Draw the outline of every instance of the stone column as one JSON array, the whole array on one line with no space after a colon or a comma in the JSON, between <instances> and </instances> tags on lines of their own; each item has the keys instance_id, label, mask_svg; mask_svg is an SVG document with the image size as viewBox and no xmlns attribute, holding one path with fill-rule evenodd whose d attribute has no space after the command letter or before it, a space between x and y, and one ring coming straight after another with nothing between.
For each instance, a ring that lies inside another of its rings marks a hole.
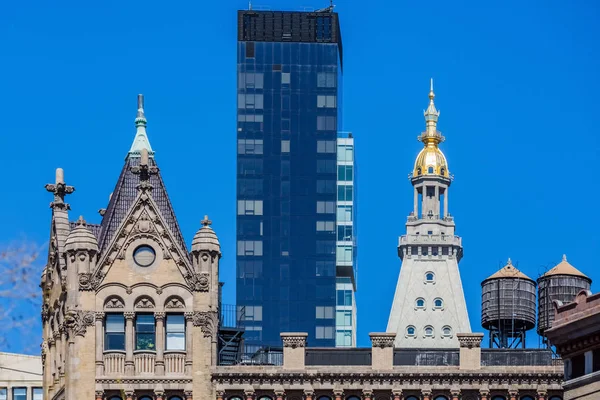
<instances>
[{"instance_id":1,"label":"stone column","mask_svg":"<svg viewBox=\"0 0 600 400\"><path fill-rule=\"evenodd\" d=\"M416 186L414 189L414 211L413 209L414 216L418 218L418 189Z\"/></svg>"},{"instance_id":2,"label":"stone column","mask_svg":"<svg viewBox=\"0 0 600 400\"><path fill-rule=\"evenodd\" d=\"M508 393L509 397L509 400L518 400L518 390L516 389L509 389Z\"/></svg>"},{"instance_id":3,"label":"stone column","mask_svg":"<svg viewBox=\"0 0 600 400\"><path fill-rule=\"evenodd\" d=\"M282 389L276 389L274 392L276 400L285 400L285 391Z\"/></svg>"},{"instance_id":4,"label":"stone column","mask_svg":"<svg viewBox=\"0 0 600 400\"><path fill-rule=\"evenodd\" d=\"M540 400L547 400L547 395L548 395L546 390L544 389L538 389L537 394L537 399Z\"/></svg>"},{"instance_id":5,"label":"stone column","mask_svg":"<svg viewBox=\"0 0 600 400\"><path fill-rule=\"evenodd\" d=\"M245 399L248 400L254 400L256 396L254 390L252 389L248 389L244 390Z\"/></svg>"},{"instance_id":6,"label":"stone column","mask_svg":"<svg viewBox=\"0 0 600 400\"><path fill-rule=\"evenodd\" d=\"M592 351L588 351L584 353L585 361L585 368L584 372L587 376L587 374L591 374L593 371L593 353Z\"/></svg>"},{"instance_id":7,"label":"stone column","mask_svg":"<svg viewBox=\"0 0 600 400\"><path fill-rule=\"evenodd\" d=\"M193 357L193 312L187 312L184 314L186 323L185 332L185 344L186 350L185 369L185 373L188 377L192 375ZM214 361L218 363L218 359Z\"/></svg>"},{"instance_id":8,"label":"stone column","mask_svg":"<svg viewBox=\"0 0 600 400\"><path fill-rule=\"evenodd\" d=\"M379 370L389 370L393 369L393 360L394 342L396 335L395 333L371 333L369 334L372 344L372 369Z\"/></svg>"},{"instance_id":9,"label":"stone column","mask_svg":"<svg viewBox=\"0 0 600 400\"><path fill-rule=\"evenodd\" d=\"M306 339L308 335L307 333L280 333L283 343L283 369L292 369L301 370L305 368L305 353Z\"/></svg>"},{"instance_id":10,"label":"stone column","mask_svg":"<svg viewBox=\"0 0 600 400\"><path fill-rule=\"evenodd\" d=\"M165 392L161 384L160 384L154 389L155 399L156 400L163 400L164 398Z\"/></svg>"},{"instance_id":11,"label":"stone column","mask_svg":"<svg viewBox=\"0 0 600 400\"><path fill-rule=\"evenodd\" d=\"M482 400L489 400L489 397L490 393L488 389L480 389L479 394L479 399Z\"/></svg>"},{"instance_id":12,"label":"stone column","mask_svg":"<svg viewBox=\"0 0 600 400\"><path fill-rule=\"evenodd\" d=\"M191 390L185 390L184 393L184 399L187 400L193 400L193 391Z\"/></svg>"},{"instance_id":13,"label":"stone column","mask_svg":"<svg viewBox=\"0 0 600 400\"><path fill-rule=\"evenodd\" d=\"M314 396L314 391L311 389L304 389L303 394L303 399L306 400L313 400Z\"/></svg>"},{"instance_id":14,"label":"stone column","mask_svg":"<svg viewBox=\"0 0 600 400\"><path fill-rule=\"evenodd\" d=\"M428 389L422 389L421 393L422 395L422 399L425 400L431 400L432 392L432 390Z\"/></svg>"},{"instance_id":15,"label":"stone column","mask_svg":"<svg viewBox=\"0 0 600 400\"><path fill-rule=\"evenodd\" d=\"M440 217L440 204L439 187L440 186L436 185L434 191L435 189L435 202L434 200L435 208L435 215L437 215L438 220Z\"/></svg>"},{"instance_id":16,"label":"stone column","mask_svg":"<svg viewBox=\"0 0 600 400\"><path fill-rule=\"evenodd\" d=\"M343 390L339 389L334 389L333 393L334 395L334 400L344 400L344 394Z\"/></svg>"},{"instance_id":17,"label":"stone column","mask_svg":"<svg viewBox=\"0 0 600 400\"><path fill-rule=\"evenodd\" d=\"M63 325L59 329L60 334L61 338L61 343L62 359L60 373L60 385L63 386L65 385L65 372L68 361L68 347L69 345L67 339L67 331L66 327L63 322Z\"/></svg>"},{"instance_id":18,"label":"stone column","mask_svg":"<svg viewBox=\"0 0 600 400\"><path fill-rule=\"evenodd\" d=\"M125 312L124 315L126 321L125 334L126 349L125 368L125 375L134 375L134 362L133 355L135 343L134 336L133 320L135 316L135 312Z\"/></svg>"},{"instance_id":19,"label":"stone column","mask_svg":"<svg viewBox=\"0 0 600 400\"><path fill-rule=\"evenodd\" d=\"M461 390L459 389L452 389L451 392L451 396L452 400L460 400Z\"/></svg>"},{"instance_id":20,"label":"stone column","mask_svg":"<svg viewBox=\"0 0 600 400\"><path fill-rule=\"evenodd\" d=\"M448 188L445 188L444 195L444 216L445 218L448 214Z\"/></svg>"},{"instance_id":21,"label":"stone column","mask_svg":"<svg viewBox=\"0 0 600 400\"><path fill-rule=\"evenodd\" d=\"M135 394L134 389L133 389L130 387L124 390L126 400L135 400Z\"/></svg>"},{"instance_id":22,"label":"stone column","mask_svg":"<svg viewBox=\"0 0 600 400\"><path fill-rule=\"evenodd\" d=\"M362 393L363 395L363 400L372 400L373 396L373 391L370 389L363 389Z\"/></svg>"},{"instance_id":23,"label":"stone column","mask_svg":"<svg viewBox=\"0 0 600 400\"><path fill-rule=\"evenodd\" d=\"M55 344L55 340L51 335L48 340L48 354L47 358L48 378L48 385L49 383L48 391L51 392L54 384L55 376L55 372L56 372L54 368L56 348Z\"/></svg>"},{"instance_id":24,"label":"stone column","mask_svg":"<svg viewBox=\"0 0 600 400\"><path fill-rule=\"evenodd\" d=\"M402 389L393 389L392 392L392 396L393 400L403 400L403 393Z\"/></svg>"},{"instance_id":25,"label":"stone column","mask_svg":"<svg viewBox=\"0 0 600 400\"><path fill-rule=\"evenodd\" d=\"M460 347L459 358L459 370L479 370L481 367L481 350L480 346L483 335L482 333L457 333Z\"/></svg>"},{"instance_id":26,"label":"stone column","mask_svg":"<svg viewBox=\"0 0 600 400\"><path fill-rule=\"evenodd\" d=\"M104 400L104 391L102 390L96 390L95 393L95 399L98 400Z\"/></svg>"},{"instance_id":27,"label":"stone column","mask_svg":"<svg viewBox=\"0 0 600 400\"><path fill-rule=\"evenodd\" d=\"M155 374L161 376L165 374L164 350L165 350L165 330L164 326L165 314L164 312L155 312L154 316L156 324L156 347L155 370Z\"/></svg>"},{"instance_id":28,"label":"stone column","mask_svg":"<svg viewBox=\"0 0 600 400\"><path fill-rule=\"evenodd\" d=\"M104 376L104 361L103 357L104 345L104 340L103 323L105 316L105 312L96 312L95 317L95 332L96 350L95 354L96 360L95 359L96 371L96 376Z\"/></svg>"},{"instance_id":29,"label":"stone column","mask_svg":"<svg viewBox=\"0 0 600 400\"><path fill-rule=\"evenodd\" d=\"M225 400L225 391L221 390L217 390L216 393L216 400ZM158 398L157 400L159 400ZM160 400L162 400L161 398Z\"/></svg>"}]
</instances>

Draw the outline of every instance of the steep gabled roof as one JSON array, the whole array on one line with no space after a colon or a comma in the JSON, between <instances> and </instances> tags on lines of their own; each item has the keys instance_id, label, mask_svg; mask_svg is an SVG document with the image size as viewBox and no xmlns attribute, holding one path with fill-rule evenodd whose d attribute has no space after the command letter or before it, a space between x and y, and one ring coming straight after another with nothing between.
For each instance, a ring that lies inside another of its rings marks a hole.
<instances>
[{"instance_id":1,"label":"steep gabled roof","mask_svg":"<svg viewBox=\"0 0 600 400\"><path fill-rule=\"evenodd\" d=\"M125 160L125 164L122 170L103 217L98 237L99 250L101 254L106 250L116 231L132 206L137 196L140 182L140 175L135 173L131 169L140 166L141 156L141 149L147 149L149 156L148 164L151 168L157 166L146 132L146 120L143 107L143 95L138 95L138 112L135 120L136 134L131 148ZM187 250L186 246L164 183L159 171L149 176L149 181L153 188L151 195L165 221L182 250Z\"/></svg>"}]
</instances>

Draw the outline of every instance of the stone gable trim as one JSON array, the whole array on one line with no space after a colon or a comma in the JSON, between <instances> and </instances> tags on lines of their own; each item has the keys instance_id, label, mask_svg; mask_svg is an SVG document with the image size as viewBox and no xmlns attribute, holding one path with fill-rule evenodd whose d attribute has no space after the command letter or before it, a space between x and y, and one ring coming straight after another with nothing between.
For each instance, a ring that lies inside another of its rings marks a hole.
<instances>
[{"instance_id":1,"label":"stone gable trim","mask_svg":"<svg viewBox=\"0 0 600 400\"><path fill-rule=\"evenodd\" d=\"M106 385L119 385L120 387L126 385L153 384L174 384L181 385L192 384L192 378L170 378L152 378L148 377L142 378L130 377L132 378L96 378L96 383Z\"/></svg>"}]
</instances>

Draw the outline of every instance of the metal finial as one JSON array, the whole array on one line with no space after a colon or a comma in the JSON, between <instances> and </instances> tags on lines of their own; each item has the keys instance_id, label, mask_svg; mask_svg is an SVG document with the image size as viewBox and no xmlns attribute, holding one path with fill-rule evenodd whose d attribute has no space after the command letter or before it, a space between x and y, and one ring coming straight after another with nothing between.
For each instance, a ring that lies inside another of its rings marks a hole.
<instances>
[{"instance_id":1,"label":"metal finial","mask_svg":"<svg viewBox=\"0 0 600 400\"><path fill-rule=\"evenodd\" d=\"M512 265L512 261L511 258L508 258L507 266L508 265Z\"/></svg>"},{"instance_id":2,"label":"metal finial","mask_svg":"<svg viewBox=\"0 0 600 400\"><path fill-rule=\"evenodd\" d=\"M206 227L212 224L212 221L208 219L208 217L209 216L205 215L203 221L202 219L201 224L205 227Z\"/></svg>"},{"instance_id":3,"label":"metal finial","mask_svg":"<svg viewBox=\"0 0 600 400\"><path fill-rule=\"evenodd\" d=\"M566 262L567 260L566 254L563 254L562 261Z\"/></svg>"},{"instance_id":4,"label":"metal finial","mask_svg":"<svg viewBox=\"0 0 600 400\"><path fill-rule=\"evenodd\" d=\"M138 109L142 109L143 111L144 105L144 101L143 94L138 94L137 100L138 104Z\"/></svg>"},{"instance_id":5,"label":"metal finial","mask_svg":"<svg viewBox=\"0 0 600 400\"><path fill-rule=\"evenodd\" d=\"M82 226L80 225L86 226L86 222L83 216L81 215L80 215L77 221L77 225L80 226Z\"/></svg>"},{"instance_id":6,"label":"metal finial","mask_svg":"<svg viewBox=\"0 0 600 400\"><path fill-rule=\"evenodd\" d=\"M433 86L433 78L430 78L430 90L429 97L432 102L435 96Z\"/></svg>"},{"instance_id":7,"label":"metal finial","mask_svg":"<svg viewBox=\"0 0 600 400\"><path fill-rule=\"evenodd\" d=\"M249 7L248 5L250 11L251 9L252 11L252 2L253 1L249 0Z\"/></svg>"}]
</instances>

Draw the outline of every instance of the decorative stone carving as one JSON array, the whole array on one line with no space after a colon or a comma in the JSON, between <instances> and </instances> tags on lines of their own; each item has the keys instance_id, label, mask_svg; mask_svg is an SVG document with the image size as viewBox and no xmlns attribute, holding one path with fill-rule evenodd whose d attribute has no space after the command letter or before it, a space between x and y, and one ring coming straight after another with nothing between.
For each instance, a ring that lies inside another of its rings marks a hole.
<instances>
[{"instance_id":1,"label":"decorative stone carving","mask_svg":"<svg viewBox=\"0 0 600 400\"><path fill-rule=\"evenodd\" d=\"M82 291L93 291L97 289L103 277L102 275L94 275L90 273L79 273L79 289Z\"/></svg>"},{"instance_id":2,"label":"decorative stone carving","mask_svg":"<svg viewBox=\"0 0 600 400\"><path fill-rule=\"evenodd\" d=\"M166 302L165 307L167 309L172 309L185 308L185 306L181 299L180 299L176 297L172 297Z\"/></svg>"},{"instance_id":3,"label":"decorative stone carving","mask_svg":"<svg viewBox=\"0 0 600 400\"><path fill-rule=\"evenodd\" d=\"M136 302L135 307L135 308L148 309L154 308L155 306L152 300L153 299L151 299L147 297L143 297Z\"/></svg>"},{"instance_id":4,"label":"decorative stone carving","mask_svg":"<svg viewBox=\"0 0 600 400\"><path fill-rule=\"evenodd\" d=\"M208 292L209 288L209 273L188 273L185 277L186 281L191 289L198 292Z\"/></svg>"},{"instance_id":5,"label":"decorative stone carving","mask_svg":"<svg viewBox=\"0 0 600 400\"><path fill-rule=\"evenodd\" d=\"M387 348L394 347L395 333L372 333L369 334L372 343L372 347Z\"/></svg>"},{"instance_id":6,"label":"decorative stone carving","mask_svg":"<svg viewBox=\"0 0 600 400\"><path fill-rule=\"evenodd\" d=\"M95 320L98 321L102 322L103 321L105 317L105 313L103 312L96 312L95 315Z\"/></svg>"},{"instance_id":7,"label":"decorative stone carving","mask_svg":"<svg viewBox=\"0 0 600 400\"><path fill-rule=\"evenodd\" d=\"M194 326L200 326L205 338L206 337L211 337L215 333L216 321L217 317L216 312L205 312L197 311L193 313L192 320Z\"/></svg>"},{"instance_id":8,"label":"decorative stone carving","mask_svg":"<svg viewBox=\"0 0 600 400\"><path fill-rule=\"evenodd\" d=\"M123 302L120 298L114 297L112 297L107 300L104 307L110 309L120 308L124 308L125 306Z\"/></svg>"},{"instance_id":9,"label":"decorative stone carving","mask_svg":"<svg viewBox=\"0 0 600 400\"><path fill-rule=\"evenodd\" d=\"M94 311L68 310L65 316L65 323L71 337L76 336L85 336L86 330L88 326L93 326L95 322L95 315Z\"/></svg>"},{"instance_id":10,"label":"decorative stone carving","mask_svg":"<svg viewBox=\"0 0 600 400\"><path fill-rule=\"evenodd\" d=\"M301 334L285 333L281 335L283 343L283 347L288 347L292 348L305 347L306 343L307 334L305 333Z\"/></svg>"},{"instance_id":11,"label":"decorative stone carving","mask_svg":"<svg viewBox=\"0 0 600 400\"><path fill-rule=\"evenodd\" d=\"M364 389L362 390L363 398L365 400L371 400L373 396L373 390L371 389Z\"/></svg>"},{"instance_id":12,"label":"decorative stone carving","mask_svg":"<svg viewBox=\"0 0 600 400\"><path fill-rule=\"evenodd\" d=\"M123 315L124 313L124 318L127 319L134 319L135 315L135 313L133 312L124 312Z\"/></svg>"},{"instance_id":13,"label":"decorative stone carving","mask_svg":"<svg viewBox=\"0 0 600 400\"><path fill-rule=\"evenodd\" d=\"M469 348L480 347L483 336L483 333L457 333L457 337L459 341L460 347Z\"/></svg>"},{"instance_id":14,"label":"decorative stone carving","mask_svg":"<svg viewBox=\"0 0 600 400\"><path fill-rule=\"evenodd\" d=\"M154 315L155 320L164 320L166 313L164 312L155 312Z\"/></svg>"},{"instance_id":15,"label":"decorative stone carving","mask_svg":"<svg viewBox=\"0 0 600 400\"><path fill-rule=\"evenodd\" d=\"M191 390L184 390L184 396L186 400L192 400L193 396L193 391Z\"/></svg>"}]
</instances>

